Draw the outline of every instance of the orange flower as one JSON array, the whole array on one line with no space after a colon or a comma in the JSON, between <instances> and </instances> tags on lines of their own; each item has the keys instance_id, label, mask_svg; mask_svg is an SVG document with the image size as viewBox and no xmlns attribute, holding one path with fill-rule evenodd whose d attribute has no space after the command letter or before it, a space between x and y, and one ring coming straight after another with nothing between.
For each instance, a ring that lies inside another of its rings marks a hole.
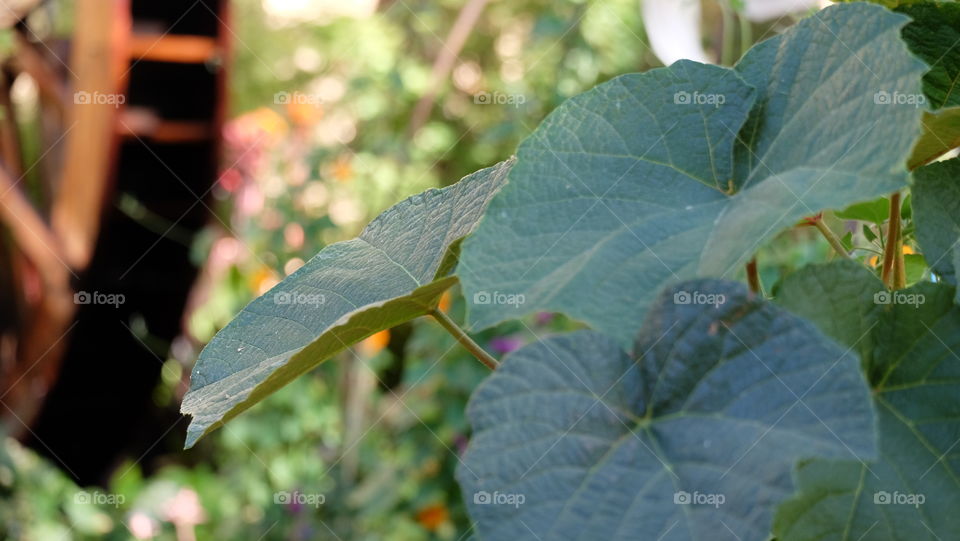
<instances>
[{"instance_id":1,"label":"orange flower","mask_svg":"<svg viewBox=\"0 0 960 541\"><path fill-rule=\"evenodd\" d=\"M331 173L334 179L341 182L348 182L353 179L354 173L350 157L346 155L342 155L336 159L332 166L332 170Z\"/></svg>"},{"instance_id":2,"label":"orange flower","mask_svg":"<svg viewBox=\"0 0 960 541\"><path fill-rule=\"evenodd\" d=\"M435 504L426 507L417 512L416 517L417 522L426 529L430 531L436 531L441 525L449 520L449 513L446 507L441 504Z\"/></svg>"},{"instance_id":3,"label":"orange flower","mask_svg":"<svg viewBox=\"0 0 960 541\"><path fill-rule=\"evenodd\" d=\"M384 330L370 336L362 341L358 346L358 348L363 355L370 357L380 352L389 344L390 338L390 334L389 330Z\"/></svg>"},{"instance_id":4,"label":"orange flower","mask_svg":"<svg viewBox=\"0 0 960 541\"><path fill-rule=\"evenodd\" d=\"M287 114L293 124L302 127L309 127L314 125L322 119L323 115L323 109L318 103L307 103L298 101L287 103L286 108Z\"/></svg>"}]
</instances>

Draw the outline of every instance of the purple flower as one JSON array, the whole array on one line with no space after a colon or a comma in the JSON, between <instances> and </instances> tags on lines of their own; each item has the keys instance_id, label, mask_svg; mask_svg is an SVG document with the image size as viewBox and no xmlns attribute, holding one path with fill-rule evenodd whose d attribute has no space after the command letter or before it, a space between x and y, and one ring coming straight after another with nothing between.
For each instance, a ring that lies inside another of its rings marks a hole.
<instances>
[{"instance_id":1,"label":"purple flower","mask_svg":"<svg viewBox=\"0 0 960 541\"><path fill-rule=\"evenodd\" d=\"M538 312L535 316L535 320L538 325L546 325L550 323L554 318L554 313L548 312Z\"/></svg>"},{"instance_id":2,"label":"purple flower","mask_svg":"<svg viewBox=\"0 0 960 541\"><path fill-rule=\"evenodd\" d=\"M524 342L521 338L513 336L503 336L494 338L490 342L491 348L496 352L502 354L506 354L516 350L523 346Z\"/></svg>"}]
</instances>

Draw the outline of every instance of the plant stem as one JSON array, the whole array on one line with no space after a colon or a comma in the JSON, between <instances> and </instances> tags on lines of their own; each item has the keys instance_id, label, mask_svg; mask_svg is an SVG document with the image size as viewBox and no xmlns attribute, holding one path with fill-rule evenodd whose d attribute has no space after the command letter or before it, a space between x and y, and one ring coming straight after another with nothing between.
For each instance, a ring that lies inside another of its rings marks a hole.
<instances>
[{"instance_id":1,"label":"plant stem","mask_svg":"<svg viewBox=\"0 0 960 541\"><path fill-rule=\"evenodd\" d=\"M722 0L718 3L721 9L722 17L721 44L720 65L732 65L733 61L732 55L734 42L734 20L732 12L732 7L728 5L728 0Z\"/></svg>"},{"instance_id":2,"label":"plant stem","mask_svg":"<svg viewBox=\"0 0 960 541\"><path fill-rule=\"evenodd\" d=\"M467 350L473 355L482 363L492 370L494 370L499 366L499 362L476 343L451 319L443 312L433 307L428 313L446 330Z\"/></svg>"},{"instance_id":3,"label":"plant stem","mask_svg":"<svg viewBox=\"0 0 960 541\"><path fill-rule=\"evenodd\" d=\"M752 45L752 30L751 23L742 13L738 13L737 16L739 21L740 37L740 48L739 55L740 59L749 50Z\"/></svg>"},{"instance_id":4,"label":"plant stem","mask_svg":"<svg viewBox=\"0 0 960 541\"><path fill-rule=\"evenodd\" d=\"M903 251L903 238L902 231L897 244L897 248L895 257L893 279L893 289L902 289L906 287L905 262Z\"/></svg>"},{"instance_id":5,"label":"plant stem","mask_svg":"<svg viewBox=\"0 0 960 541\"><path fill-rule=\"evenodd\" d=\"M832 248L841 256L846 258L850 258L849 254L839 238L824 224L822 219L818 219L813 222L816 227L826 239Z\"/></svg>"},{"instance_id":6,"label":"plant stem","mask_svg":"<svg viewBox=\"0 0 960 541\"><path fill-rule=\"evenodd\" d=\"M756 294L763 294L762 284L758 272L756 256L746 264L746 272L750 291Z\"/></svg>"},{"instance_id":7,"label":"plant stem","mask_svg":"<svg viewBox=\"0 0 960 541\"><path fill-rule=\"evenodd\" d=\"M888 230L886 239L881 277L884 284L891 288L895 288L894 277L894 272L897 259L897 253L901 242L900 233L901 217L900 213L901 201L901 196L900 192L896 192L891 195L890 200Z\"/></svg>"}]
</instances>

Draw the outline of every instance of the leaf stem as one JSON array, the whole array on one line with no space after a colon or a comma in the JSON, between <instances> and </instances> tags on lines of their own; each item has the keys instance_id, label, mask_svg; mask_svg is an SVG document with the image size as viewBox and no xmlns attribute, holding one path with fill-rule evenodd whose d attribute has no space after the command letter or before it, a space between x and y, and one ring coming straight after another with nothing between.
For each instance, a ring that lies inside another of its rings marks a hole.
<instances>
[{"instance_id":1,"label":"leaf stem","mask_svg":"<svg viewBox=\"0 0 960 541\"><path fill-rule=\"evenodd\" d=\"M900 252L899 246L902 241L900 233L901 217L900 211L901 205L901 196L900 192L896 192L891 195L889 210L888 230L886 238L883 263L881 277L884 284L891 288L895 288L894 272L897 261L897 252Z\"/></svg>"},{"instance_id":2,"label":"leaf stem","mask_svg":"<svg viewBox=\"0 0 960 541\"><path fill-rule=\"evenodd\" d=\"M851 257L839 238L824 224L822 219L819 218L813 221L814 226L819 230L833 249L841 256L847 258Z\"/></svg>"},{"instance_id":3,"label":"leaf stem","mask_svg":"<svg viewBox=\"0 0 960 541\"><path fill-rule=\"evenodd\" d=\"M759 276L756 257L755 257L746 264L746 271L749 287L751 292L762 295L763 291L762 284Z\"/></svg>"},{"instance_id":4,"label":"leaf stem","mask_svg":"<svg viewBox=\"0 0 960 541\"><path fill-rule=\"evenodd\" d=\"M499 366L499 362L482 348L474 341L448 316L437 308L433 308L428 313L446 330L468 351L478 359L482 363L492 370L494 370Z\"/></svg>"}]
</instances>

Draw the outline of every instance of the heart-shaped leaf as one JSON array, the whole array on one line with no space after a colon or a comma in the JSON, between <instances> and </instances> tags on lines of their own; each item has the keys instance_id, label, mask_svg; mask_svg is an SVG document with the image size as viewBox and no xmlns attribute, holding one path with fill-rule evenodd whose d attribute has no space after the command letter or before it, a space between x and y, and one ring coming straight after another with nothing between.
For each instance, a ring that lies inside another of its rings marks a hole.
<instances>
[{"instance_id":1,"label":"heart-shaped leaf","mask_svg":"<svg viewBox=\"0 0 960 541\"><path fill-rule=\"evenodd\" d=\"M467 296L495 292L524 296L523 311L562 311L628 344L655 292L664 284L701 275L726 276L738 271L760 244L804 216L874 198L906 186L905 162L918 132L922 109L888 100L885 96L918 95L925 66L906 50L899 30L909 19L874 5L850 4L830 7L748 52L736 71L683 61L668 68L619 77L564 103L522 144L508 184L490 204L487 218L465 243L462 279ZM474 325L487 326L521 312L499 303L471 303L469 319ZM627 291L633 303L621 302Z\"/></svg>"},{"instance_id":2,"label":"heart-shaped leaf","mask_svg":"<svg viewBox=\"0 0 960 541\"><path fill-rule=\"evenodd\" d=\"M868 541L930 541L954 539L960 531L960 517L955 510L960 497L960 361L960 309L953 304L953 288L925 282L905 290L889 292L869 270L845 264L808 267L787 279L777 301L809 319L851 348L863 349L866 343L872 354L864 360L879 421L879 460L866 462L815 460L804 463L796 474L800 492L778 510L774 531L779 541L801 541L844 539ZM815 289L804 289L805 284L822 284Z\"/></svg>"},{"instance_id":3,"label":"heart-shaped leaf","mask_svg":"<svg viewBox=\"0 0 960 541\"><path fill-rule=\"evenodd\" d=\"M930 267L950 283L956 284L956 269L954 263L955 256L960 250L960 159L955 158L947 161L931 164L915 171L912 191L917 240Z\"/></svg>"},{"instance_id":4,"label":"heart-shaped leaf","mask_svg":"<svg viewBox=\"0 0 960 541\"><path fill-rule=\"evenodd\" d=\"M474 394L467 411L475 432L458 474L468 508L482 539L607 540L709 540L728 537L746 540L767 540L774 505L791 493L790 471L798 458L867 458L874 453L874 416L856 356L820 333L812 324L752 295L737 283L705 280L684 283L664 293L653 307L637 339L638 360L628 357L615 341L591 330L550 338L515 352Z\"/></svg>"},{"instance_id":5,"label":"heart-shaped leaf","mask_svg":"<svg viewBox=\"0 0 960 541\"><path fill-rule=\"evenodd\" d=\"M504 182L512 160L467 176L454 186L415 195L388 209L366 227L357 239L331 245L246 308L210 341L199 357L191 377L191 386L182 403L181 412L194 416L188 430L187 446L313 367L365 337L427 313L457 278L449 273L455 263L458 243L473 230L489 201Z\"/></svg>"}]
</instances>

